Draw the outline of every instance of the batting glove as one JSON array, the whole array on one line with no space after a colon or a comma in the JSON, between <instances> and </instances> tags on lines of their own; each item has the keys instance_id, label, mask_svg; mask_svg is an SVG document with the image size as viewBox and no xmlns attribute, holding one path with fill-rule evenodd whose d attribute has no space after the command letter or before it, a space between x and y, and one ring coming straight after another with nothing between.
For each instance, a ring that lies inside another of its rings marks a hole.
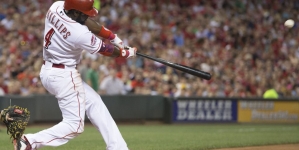
<instances>
[{"instance_id":1,"label":"batting glove","mask_svg":"<svg viewBox=\"0 0 299 150\"><path fill-rule=\"evenodd\" d=\"M126 58L137 56L136 55L137 48L135 47L124 46L124 50L122 50L121 57Z\"/></svg>"},{"instance_id":2,"label":"batting glove","mask_svg":"<svg viewBox=\"0 0 299 150\"><path fill-rule=\"evenodd\" d=\"M116 35L118 34L115 34L115 38L110 41L112 44L121 50L125 49L124 48L123 41Z\"/></svg>"}]
</instances>

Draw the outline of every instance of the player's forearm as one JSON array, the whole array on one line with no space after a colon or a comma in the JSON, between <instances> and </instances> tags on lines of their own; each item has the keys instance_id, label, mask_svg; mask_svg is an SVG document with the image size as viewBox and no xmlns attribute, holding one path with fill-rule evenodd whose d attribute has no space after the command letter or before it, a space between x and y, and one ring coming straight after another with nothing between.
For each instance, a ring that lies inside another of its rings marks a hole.
<instances>
[{"instance_id":1,"label":"player's forearm","mask_svg":"<svg viewBox=\"0 0 299 150\"><path fill-rule=\"evenodd\" d=\"M120 57L120 55L121 51L116 47L115 48L114 46L113 51L110 55L106 55L106 56L113 57Z\"/></svg>"},{"instance_id":2,"label":"player's forearm","mask_svg":"<svg viewBox=\"0 0 299 150\"><path fill-rule=\"evenodd\" d=\"M104 38L107 39L111 40L115 38L115 34L113 33L108 29L101 25L97 22L89 18L88 18L85 23L85 24L92 33L94 33L94 34Z\"/></svg>"},{"instance_id":3,"label":"player's forearm","mask_svg":"<svg viewBox=\"0 0 299 150\"><path fill-rule=\"evenodd\" d=\"M121 54L121 50L120 50L116 47L112 45L108 44L104 44L104 42L100 49L98 53L99 53L105 56L114 57L118 57L122 56L119 54Z\"/></svg>"},{"instance_id":4,"label":"player's forearm","mask_svg":"<svg viewBox=\"0 0 299 150\"><path fill-rule=\"evenodd\" d=\"M103 43L103 44L100 49L98 53L99 53L105 56L114 57L118 57L127 58L131 56L134 56L136 52L137 49L135 48L126 47L126 48L121 50L119 49L115 46L108 44Z\"/></svg>"},{"instance_id":5,"label":"player's forearm","mask_svg":"<svg viewBox=\"0 0 299 150\"><path fill-rule=\"evenodd\" d=\"M91 32L97 35L100 31L101 27L101 25L97 22L89 18L87 18L87 21L86 19L85 24Z\"/></svg>"},{"instance_id":6,"label":"player's forearm","mask_svg":"<svg viewBox=\"0 0 299 150\"><path fill-rule=\"evenodd\" d=\"M126 58L131 57L136 55L136 53L137 49L134 47L128 47L128 46L125 48L122 41L117 35L113 33L109 30L105 28L95 21L89 18L88 18L85 23L85 24L92 33L94 33L94 34L107 39L110 39L110 42L114 45L105 45L105 43L104 42L99 51L100 54L111 57L121 57Z\"/></svg>"}]
</instances>

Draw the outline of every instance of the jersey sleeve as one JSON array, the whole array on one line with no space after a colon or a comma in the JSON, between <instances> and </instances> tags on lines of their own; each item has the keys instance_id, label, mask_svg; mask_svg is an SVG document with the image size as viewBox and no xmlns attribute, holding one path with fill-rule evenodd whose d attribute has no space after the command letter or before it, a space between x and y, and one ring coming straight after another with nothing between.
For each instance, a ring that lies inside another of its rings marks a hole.
<instances>
[{"instance_id":1,"label":"jersey sleeve","mask_svg":"<svg viewBox=\"0 0 299 150\"><path fill-rule=\"evenodd\" d=\"M100 49L102 45L102 43L103 43L101 39L100 39L90 32L87 32L83 34L77 39L77 41L76 45L80 48L92 54L93 54L97 53Z\"/></svg>"}]
</instances>

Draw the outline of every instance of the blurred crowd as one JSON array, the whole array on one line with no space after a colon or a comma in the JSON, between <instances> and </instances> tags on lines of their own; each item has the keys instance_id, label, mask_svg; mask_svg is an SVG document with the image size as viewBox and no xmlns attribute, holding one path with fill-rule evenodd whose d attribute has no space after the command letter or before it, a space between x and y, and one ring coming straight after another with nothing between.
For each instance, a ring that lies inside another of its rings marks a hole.
<instances>
[{"instance_id":1,"label":"blurred crowd","mask_svg":"<svg viewBox=\"0 0 299 150\"><path fill-rule=\"evenodd\" d=\"M269 89L275 89L280 97L299 97L299 19L299 0L168 0L101 0L99 14L95 19L118 35L128 45L137 47L139 52L172 62L181 64L212 73L212 80L201 79L150 60L137 57L130 59L112 58L103 56L99 54L93 55L84 52L81 63L77 66L84 81L91 85L99 94L124 94L161 95L168 97L262 97L264 92ZM43 94L48 92L43 88L39 78L40 67L43 61L42 56L44 17L53 0L1 0L0 5L0 95L14 94L19 95ZM296 23L293 28L284 27L284 22L290 18L294 19Z\"/></svg>"}]
</instances>

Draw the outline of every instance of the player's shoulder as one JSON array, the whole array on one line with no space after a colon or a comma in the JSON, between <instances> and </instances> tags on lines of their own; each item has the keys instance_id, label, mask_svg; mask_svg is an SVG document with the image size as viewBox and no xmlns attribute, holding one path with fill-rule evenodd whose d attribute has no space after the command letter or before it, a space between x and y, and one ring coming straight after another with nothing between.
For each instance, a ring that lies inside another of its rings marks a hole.
<instances>
[{"instance_id":1,"label":"player's shoulder","mask_svg":"<svg viewBox=\"0 0 299 150\"><path fill-rule=\"evenodd\" d=\"M76 30L77 28L75 35L76 36L77 36L78 41L84 41L87 37L91 37L95 34L91 33L91 32L87 27L83 25L83 27L80 23L79 26L77 23L77 27Z\"/></svg>"},{"instance_id":2,"label":"player's shoulder","mask_svg":"<svg viewBox=\"0 0 299 150\"><path fill-rule=\"evenodd\" d=\"M85 35L89 33L91 33L88 28L84 25L82 25L78 23L77 23L73 25L73 29L77 30L76 31L76 35L80 36Z\"/></svg>"}]
</instances>

